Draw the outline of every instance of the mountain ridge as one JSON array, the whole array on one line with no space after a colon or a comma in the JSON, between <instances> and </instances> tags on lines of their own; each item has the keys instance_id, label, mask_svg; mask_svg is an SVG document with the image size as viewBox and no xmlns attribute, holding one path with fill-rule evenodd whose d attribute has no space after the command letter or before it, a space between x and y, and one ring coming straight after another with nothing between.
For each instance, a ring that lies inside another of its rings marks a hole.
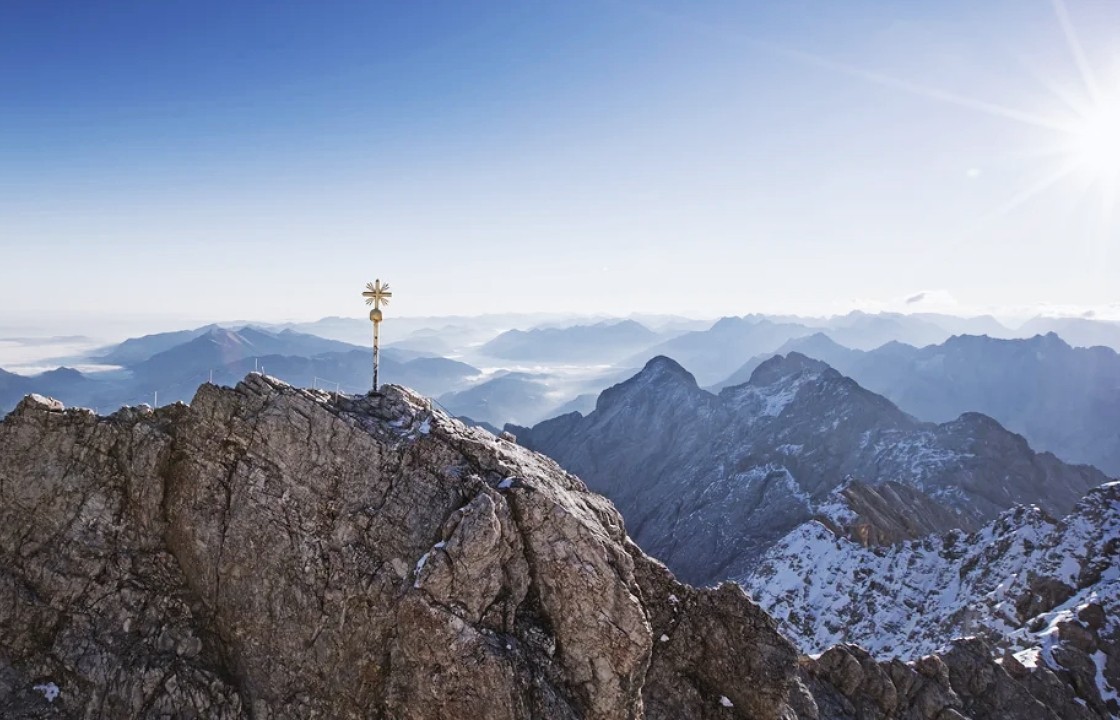
<instances>
[{"instance_id":1,"label":"mountain ridge","mask_svg":"<svg viewBox=\"0 0 1120 720\"><path fill-rule=\"evenodd\" d=\"M1034 452L1023 437L1007 431L989 417L970 412L942 425L920 422L890 402L824 364L792 352L756 371L755 381L723 390L719 396L703 391L678 363L658 359L630 379L604 392L590 415L569 414L528 428L509 426L518 441L553 458L613 500L625 516L636 540L690 582L715 582L737 571L744 576L753 557L794 527L811 518L845 480L855 479L874 486L890 480L919 491L944 509L935 518L958 518L958 527L988 520L1014 504L1036 502L1059 514L1069 511L1085 491L1109 479L1091 467L1065 465L1051 454ZM912 526L945 531L950 527L910 522Z\"/></svg>"},{"instance_id":2,"label":"mountain ridge","mask_svg":"<svg viewBox=\"0 0 1120 720\"><path fill-rule=\"evenodd\" d=\"M979 636L992 647L1006 668L1019 672L1042 663L1058 671L1089 667L1090 704L1101 714L1120 715L1120 622L1120 482L1096 487L1064 518L1054 519L1035 507L1016 506L971 533L955 531L877 548L861 547L816 521L801 525L770 550L761 566L742 582L771 613L805 653L821 653L840 643L856 643L873 654L889 654L909 661L947 650L950 637Z\"/></svg>"},{"instance_id":3,"label":"mountain ridge","mask_svg":"<svg viewBox=\"0 0 1120 720\"><path fill-rule=\"evenodd\" d=\"M849 349L817 336L787 342L783 349L802 351L831 365L925 421L944 422L972 409L997 418L1004 426L1029 438L1033 446L1053 452L1069 462L1090 463L1109 473L1120 474L1120 392L1120 354L1106 347L1075 348L1053 332L1026 339L1001 339L982 336L954 336L943 343L919 348L896 343L867 352ZM757 355L712 389L739 382L767 357Z\"/></svg>"}]
</instances>

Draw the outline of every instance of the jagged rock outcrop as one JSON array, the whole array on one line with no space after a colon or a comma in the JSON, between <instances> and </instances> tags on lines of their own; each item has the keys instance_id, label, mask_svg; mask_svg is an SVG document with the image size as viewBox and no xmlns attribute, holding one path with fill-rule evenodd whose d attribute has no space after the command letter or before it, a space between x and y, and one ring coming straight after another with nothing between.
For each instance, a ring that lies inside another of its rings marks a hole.
<instances>
[{"instance_id":1,"label":"jagged rock outcrop","mask_svg":"<svg viewBox=\"0 0 1120 720\"><path fill-rule=\"evenodd\" d=\"M818 507L814 519L822 523L838 536L847 538L865 547L885 546L935 533L946 528L974 529L976 525L974 518L951 510L913 487L890 481L875 486L857 481L849 481L838 487L831 495L832 501Z\"/></svg>"},{"instance_id":2,"label":"jagged rock outcrop","mask_svg":"<svg viewBox=\"0 0 1120 720\"><path fill-rule=\"evenodd\" d=\"M830 518L865 543L890 542L954 528L973 529L1016 504L1036 504L1055 515L1069 512L1084 493L1109 479L1091 467L1066 465L1048 453L1034 453L1022 437L1009 432L989 417L972 412L940 425L920 422L823 363L795 353L769 359L755 369L749 383L724 389L718 396L702 390L689 372L667 357L654 358L638 375L603 392L590 415L568 414L528 428L510 428L522 444L551 456L617 504L637 542L688 582L709 583L747 575L769 547L794 528L816 516ZM890 507L892 497L906 501L906 508Z\"/></svg>"},{"instance_id":3,"label":"jagged rock outcrop","mask_svg":"<svg viewBox=\"0 0 1120 720\"><path fill-rule=\"evenodd\" d=\"M0 716L7 718L602 718L792 718L788 697L802 695L793 648L737 585L700 591L681 584L629 540L612 505L544 457L452 419L409 391L389 386L377 397L347 397L296 389L254 374L234 389L203 385L190 406L124 409L107 418L32 396L0 424Z\"/></svg>"},{"instance_id":4,"label":"jagged rock outcrop","mask_svg":"<svg viewBox=\"0 0 1120 720\"><path fill-rule=\"evenodd\" d=\"M1066 679L1046 668L1008 670L1005 664L992 659L991 648L976 639L954 641L943 655L929 655L909 664L897 660L877 661L864 649L851 645L834 646L817 658L803 658L801 670L803 681L813 698L814 704L797 708L800 720L1006 720L1089 720L1114 717L1116 712L1090 706Z\"/></svg>"}]
</instances>

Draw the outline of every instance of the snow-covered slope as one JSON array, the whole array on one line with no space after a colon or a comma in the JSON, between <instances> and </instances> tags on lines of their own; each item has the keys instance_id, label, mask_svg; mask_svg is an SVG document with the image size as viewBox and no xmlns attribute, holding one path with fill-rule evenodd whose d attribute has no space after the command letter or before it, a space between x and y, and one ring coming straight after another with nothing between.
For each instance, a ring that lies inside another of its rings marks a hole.
<instances>
[{"instance_id":1,"label":"snow-covered slope","mask_svg":"<svg viewBox=\"0 0 1120 720\"><path fill-rule=\"evenodd\" d=\"M914 659L946 648L952 638L978 635L1006 654L1004 666L1043 664L1054 670L1092 675L1102 703L1115 702L1120 684L1120 483L1110 483L1090 492L1069 516L1057 521L1035 507L1016 507L972 534L956 531L884 547L866 547L837 535L817 520L802 524L770 549L761 565L742 581L754 597L774 616L805 653L819 653L838 643L857 643L875 654Z\"/></svg>"}]
</instances>

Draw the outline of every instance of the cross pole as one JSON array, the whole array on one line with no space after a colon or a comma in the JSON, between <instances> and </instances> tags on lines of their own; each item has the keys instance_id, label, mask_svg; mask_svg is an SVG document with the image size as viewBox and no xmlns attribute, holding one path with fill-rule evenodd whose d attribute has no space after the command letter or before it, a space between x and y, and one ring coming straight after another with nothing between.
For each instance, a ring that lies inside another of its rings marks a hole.
<instances>
[{"instance_id":1,"label":"cross pole","mask_svg":"<svg viewBox=\"0 0 1120 720\"><path fill-rule=\"evenodd\" d=\"M374 306L370 313L370 319L373 324L373 377L372 390L376 393L378 386L379 354L379 327L383 317L381 308L382 304L388 305L392 294L387 283L383 285L378 278L374 283L367 283L366 289L361 295L366 298L366 304Z\"/></svg>"}]
</instances>

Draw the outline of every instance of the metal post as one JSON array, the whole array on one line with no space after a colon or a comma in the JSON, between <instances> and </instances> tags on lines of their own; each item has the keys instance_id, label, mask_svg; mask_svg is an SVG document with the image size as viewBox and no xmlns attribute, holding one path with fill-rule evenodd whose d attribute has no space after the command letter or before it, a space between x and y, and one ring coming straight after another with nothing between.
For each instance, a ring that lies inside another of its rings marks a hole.
<instances>
[{"instance_id":1,"label":"metal post","mask_svg":"<svg viewBox=\"0 0 1120 720\"><path fill-rule=\"evenodd\" d=\"M376 394L379 383L378 373L379 369L379 325L383 318L381 304L388 304L392 294L389 290L389 285L381 283L379 278L373 283L367 283L366 290L361 295L366 298L366 305L374 305L370 313L370 319L373 324L373 371L372 392Z\"/></svg>"},{"instance_id":2,"label":"metal post","mask_svg":"<svg viewBox=\"0 0 1120 720\"><path fill-rule=\"evenodd\" d=\"M377 392L378 384L379 356L379 322L374 321L373 326L373 392Z\"/></svg>"}]
</instances>

